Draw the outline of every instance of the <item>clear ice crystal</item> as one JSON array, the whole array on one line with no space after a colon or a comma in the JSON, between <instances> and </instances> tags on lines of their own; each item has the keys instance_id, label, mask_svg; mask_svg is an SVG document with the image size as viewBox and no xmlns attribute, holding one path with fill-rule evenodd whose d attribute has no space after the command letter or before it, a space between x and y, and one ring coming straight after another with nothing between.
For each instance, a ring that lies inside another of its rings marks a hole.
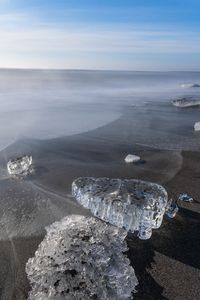
<instances>
[{"instance_id":1,"label":"clear ice crystal","mask_svg":"<svg viewBox=\"0 0 200 300\"><path fill-rule=\"evenodd\" d=\"M186 202L192 202L193 200L193 198L187 194L185 193L181 194L180 194L178 198L178 200Z\"/></svg>"},{"instance_id":2,"label":"clear ice crystal","mask_svg":"<svg viewBox=\"0 0 200 300\"><path fill-rule=\"evenodd\" d=\"M183 97L185 98L180 98L172 101L172 103L174 106L183 108L186 107L190 107L200 105L200 99L198 99L191 97Z\"/></svg>"},{"instance_id":3,"label":"clear ice crystal","mask_svg":"<svg viewBox=\"0 0 200 300\"><path fill-rule=\"evenodd\" d=\"M31 285L31 289L28 300L65 300L87 300L91 299L102 300L124 300L133 299L133 293L138 282L134 270L130 265L130 261L124 253L127 249L127 245L125 239L127 232L122 229L115 227L95 218L75 215L71 215L53 224L46 228L47 232L46 236L39 246L34 257L29 259L26 266L26 271Z\"/></svg>"},{"instance_id":4,"label":"clear ice crystal","mask_svg":"<svg viewBox=\"0 0 200 300\"><path fill-rule=\"evenodd\" d=\"M9 161L7 164L7 169L10 175L27 175L27 174L32 172L32 156L25 155Z\"/></svg>"},{"instance_id":5,"label":"clear ice crystal","mask_svg":"<svg viewBox=\"0 0 200 300\"><path fill-rule=\"evenodd\" d=\"M166 207L168 203L168 196L166 190L161 186L157 184L133 179L127 180L103 178L83 177L75 180L72 184L72 194L83 207L90 209L93 215L101 219L126 230L132 232L138 231L138 235L140 239L149 239L152 234L152 229L157 228L161 226Z\"/></svg>"},{"instance_id":6,"label":"clear ice crystal","mask_svg":"<svg viewBox=\"0 0 200 300\"><path fill-rule=\"evenodd\" d=\"M166 208L165 214L170 218L174 218L176 215L179 209L177 204L175 203L177 202L172 199L170 199Z\"/></svg>"}]
</instances>

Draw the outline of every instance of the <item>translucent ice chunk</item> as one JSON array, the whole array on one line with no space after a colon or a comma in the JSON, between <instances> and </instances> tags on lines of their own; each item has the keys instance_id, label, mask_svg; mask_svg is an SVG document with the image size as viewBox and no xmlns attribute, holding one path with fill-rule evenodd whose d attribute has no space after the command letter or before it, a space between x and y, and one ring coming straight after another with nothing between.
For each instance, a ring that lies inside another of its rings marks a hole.
<instances>
[{"instance_id":1,"label":"translucent ice chunk","mask_svg":"<svg viewBox=\"0 0 200 300\"><path fill-rule=\"evenodd\" d=\"M196 122L194 125L194 130L196 131L200 131L200 122Z\"/></svg>"},{"instance_id":2,"label":"translucent ice chunk","mask_svg":"<svg viewBox=\"0 0 200 300\"><path fill-rule=\"evenodd\" d=\"M29 300L45 300L49 299L56 300L89 300L93 299L102 300L112 300L116 299L125 300L132 299L132 293L138 283L134 270L130 265L130 262L124 252L128 250L125 238L127 234L124 230L110 225L95 218L73 215L65 218L58 222L54 223L47 228L47 234L36 252L34 257L29 260L26 266L26 270L32 289L29 295Z\"/></svg>"},{"instance_id":3,"label":"translucent ice chunk","mask_svg":"<svg viewBox=\"0 0 200 300\"><path fill-rule=\"evenodd\" d=\"M128 180L101 178L83 177L75 180L72 185L72 194L80 204L86 208L90 209L93 214L103 220L132 232L138 231L139 239L149 239L151 236L153 228L159 228L161 225L164 213L168 202L168 198L166 190L161 186L157 184L134 179Z\"/></svg>"},{"instance_id":4,"label":"translucent ice chunk","mask_svg":"<svg viewBox=\"0 0 200 300\"><path fill-rule=\"evenodd\" d=\"M193 198L187 194L185 193L181 194L180 194L178 198L178 200L186 202L192 202L193 200Z\"/></svg>"},{"instance_id":5,"label":"translucent ice chunk","mask_svg":"<svg viewBox=\"0 0 200 300\"><path fill-rule=\"evenodd\" d=\"M7 169L10 175L27 175L30 171L31 173L32 167L31 169L32 161L32 156L25 155L17 158L13 160L10 160L7 164Z\"/></svg>"},{"instance_id":6,"label":"translucent ice chunk","mask_svg":"<svg viewBox=\"0 0 200 300\"><path fill-rule=\"evenodd\" d=\"M140 161L141 158L139 156L131 154L128 154L125 158L125 162L127 163L131 163Z\"/></svg>"},{"instance_id":7,"label":"translucent ice chunk","mask_svg":"<svg viewBox=\"0 0 200 300\"><path fill-rule=\"evenodd\" d=\"M170 218L174 218L176 215L179 209L176 203L177 202L172 199L170 199L166 208L166 210L165 214Z\"/></svg>"},{"instance_id":8,"label":"translucent ice chunk","mask_svg":"<svg viewBox=\"0 0 200 300\"><path fill-rule=\"evenodd\" d=\"M172 104L177 107L182 107L180 108L195 106L200 105L200 99L198 99L191 97L186 97L178 99L172 101Z\"/></svg>"}]
</instances>

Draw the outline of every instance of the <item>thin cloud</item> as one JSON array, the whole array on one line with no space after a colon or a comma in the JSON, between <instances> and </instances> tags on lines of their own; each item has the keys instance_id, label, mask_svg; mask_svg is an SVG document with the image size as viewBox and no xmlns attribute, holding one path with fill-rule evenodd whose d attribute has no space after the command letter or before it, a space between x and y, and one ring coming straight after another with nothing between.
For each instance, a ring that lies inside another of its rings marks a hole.
<instances>
[{"instance_id":1,"label":"thin cloud","mask_svg":"<svg viewBox=\"0 0 200 300\"><path fill-rule=\"evenodd\" d=\"M12 47L14 51L20 51L24 52L29 51L44 51L51 52L56 51L60 52L65 51L103 52L124 53L196 53L200 51L200 42L196 34L176 32L154 31L148 30L144 31L134 30L124 30L126 31L114 30L107 31L101 30L92 30L88 31L83 29L79 30L57 29L51 28L35 29L31 28L29 29L3 30L0 29L0 39L1 43L0 47L0 51L8 49Z\"/></svg>"},{"instance_id":2,"label":"thin cloud","mask_svg":"<svg viewBox=\"0 0 200 300\"><path fill-rule=\"evenodd\" d=\"M30 67L37 65L44 62L45 66L52 65L56 66L56 61L58 67L62 66L62 59L64 66L67 60L72 68L78 61L82 65L93 63L94 58L98 59L98 64L103 66L116 64L116 68L122 65L123 61L118 58L132 55L132 65L138 61L138 56L143 57L145 62L145 57L151 54L160 55L165 54L174 55L183 54L187 55L199 53L200 49L199 31L184 31L177 28L173 29L162 26L154 26L151 24L144 24L141 26L138 24L107 24L91 26L87 24L70 24L72 23L53 24L49 22L43 22L30 14L17 12L13 14L0 14L0 67L7 64L20 66L26 64L25 59L29 62ZM115 57L115 61L111 58L112 53ZM137 56L134 61L134 54Z\"/></svg>"}]
</instances>

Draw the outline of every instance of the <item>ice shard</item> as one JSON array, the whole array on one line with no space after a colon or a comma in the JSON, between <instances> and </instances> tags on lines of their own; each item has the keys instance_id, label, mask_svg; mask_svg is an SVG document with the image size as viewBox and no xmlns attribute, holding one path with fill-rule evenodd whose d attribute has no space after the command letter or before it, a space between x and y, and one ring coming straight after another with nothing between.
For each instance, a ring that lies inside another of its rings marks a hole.
<instances>
[{"instance_id":1,"label":"ice shard","mask_svg":"<svg viewBox=\"0 0 200 300\"><path fill-rule=\"evenodd\" d=\"M166 208L165 214L170 218L174 218L176 215L179 209L177 204L175 200L171 199L170 199Z\"/></svg>"},{"instance_id":2,"label":"ice shard","mask_svg":"<svg viewBox=\"0 0 200 300\"><path fill-rule=\"evenodd\" d=\"M27 175L27 174L32 172L32 156L25 155L9 161L7 164L7 169L10 175Z\"/></svg>"},{"instance_id":3,"label":"ice shard","mask_svg":"<svg viewBox=\"0 0 200 300\"><path fill-rule=\"evenodd\" d=\"M116 299L124 300L133 299L133 293L138 282L134 270L130 265L130 262L124 252L127 251L127 245L125 239L127 232L123 230L92 217L88 217L73 215L65 218L58 222L54 223L46 229L47 233L36 252L34 257L29 259L26 266L26 271L31 285L31 289L28 300L65 300L89 300L93 299L100 300L112 300Z\"/></svg>"},{"instance_id":4,"label":"ice shard","mask_svg":"<svg viewBox=\"0 0 200 300\"><path fill-rule=\"evenodd\" d=\"M157 184L133 179L127 180L103 178L83 177L75 180L72 185L72 194L83 207L90 209L93 215L101 219L126 230L132 232L138 231L138 235L140 239L149 239L152 234L152 229L160 227L162 222L165 211L168 204L168 196L166 190L161 186Z\"/></svg>"}]
</instances>

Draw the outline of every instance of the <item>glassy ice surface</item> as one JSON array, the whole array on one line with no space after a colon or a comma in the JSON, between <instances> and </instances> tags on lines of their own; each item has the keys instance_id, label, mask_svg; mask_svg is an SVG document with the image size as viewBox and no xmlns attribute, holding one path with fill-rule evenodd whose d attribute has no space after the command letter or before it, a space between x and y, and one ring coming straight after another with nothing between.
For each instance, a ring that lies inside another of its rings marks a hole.
<instances>
[{"instance_id":1,"label":"glassy ice surface","mask_svg":"<svg viewBox=\"0 0 200 300\"><path fill-rule=\"evenodd\" d=\"M72 194L80 204L86 208L90 209L93 214L99 218L119 227L123 228L132 232L138 231L139 239L149 239L152 234L152 229L160 227L162 222L166 207L168 203L168 196L166 190L161 186L157 184L133 179L127 180L103 178L82 177L75 180L72 185Z\"/></svg>"},{"instance_id":2,"label":"glassy ice surface","mask_svg":"<svg viewBox=\"0 0 200 300\"><path fill-rule=\"evenodd\" d=\"M47 234L35 254L35 257L30 258L26 266L26 271L32 288L29 296L29 300L44 300L48 299L57 300L67 299L72 300L81 300L98 299L96 300L133 299L131 293L135 291L135 287L138 283L134 270L130 265L130 261L124 253L127 249L125 238L127 234L124 230L110 225L95 218L75 215L70 215L46 228Z\"/></svg>"},{"instance_id":3,"label":"glassy ice surface","mask_svg":"<svg viewBox=\"0 0 200 300\"><path fill-rule=\"evenodd\" d=\"M177 107L182 107L180 108L195 106L200 105L200 98L186 97L178 99L172 101L172 104Z\"/></svg>"},{"instance_id":4,"label":"glassy ice surface","mask_svg":"<svg viewBox=\"0 0 200 300\"><path fill-rule=\"evenodd\" d=\"M32 171L32 156L25 155L9 161L7 164L7 169L10 175L26 175Z\"/></svg>"}]
</instances>

